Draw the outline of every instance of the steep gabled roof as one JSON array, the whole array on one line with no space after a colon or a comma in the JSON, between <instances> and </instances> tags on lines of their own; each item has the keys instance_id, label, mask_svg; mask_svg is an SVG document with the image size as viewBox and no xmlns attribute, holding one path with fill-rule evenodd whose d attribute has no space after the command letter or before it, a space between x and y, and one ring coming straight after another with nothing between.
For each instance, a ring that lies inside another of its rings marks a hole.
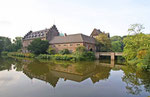
<instances>
[{"instance_id":1,"label":"steep gabled roof","mask_svg":"<svg viewBox=\"0 0 150 97\"><path fill-rule=\"evenodd\" d=\"M81 34L71 34L73 35L61 36L57 36L52 39L49 43L52 44L67 43L82 43L83 42L95 44L95 39L89 36L88 36Z\"/></svg>"},{"instance_id":2,"label":"steep gabled roof","mask_svg":"<svg viewBox=\"0 0 150 97\"><path fill-rule=\"evenodd\" d=\"M25 35L23 39L30 39L37 38L46 37L46 34L50 31L51 33L54 29L55 30L58 32L58 31L55 25L53 25L50 29L46 29L37 31L34 32L30 31Z\"/></svg>"},{"instance_id":3,"label":"steep gabled roof","mask_svg":"<svg viewBox=\"0 0 150 97\"><path fill-rule=\"evenodd\" d=\"M91 34L90 36L93 37L91 36L96 36L100 34L101 33L103 33L98 29L94 28L94 29Z\"/></svg>"}]
</instances>

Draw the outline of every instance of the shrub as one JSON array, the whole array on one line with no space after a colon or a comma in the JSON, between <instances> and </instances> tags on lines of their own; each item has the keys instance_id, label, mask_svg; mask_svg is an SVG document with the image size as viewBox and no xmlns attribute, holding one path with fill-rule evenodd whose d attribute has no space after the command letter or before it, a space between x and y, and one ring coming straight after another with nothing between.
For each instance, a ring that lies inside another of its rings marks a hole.
<instances>
[{"instance_id":1,"label":"shrub","mask_svg":"<svg viewBox=\"0 0 150 97\"><path fill-rule=\"evenodd\" d=\"M51 55L44 54L40 54L37 58L44 59L51 59Z\"/></svg>"},{"instance_id":2,"label":"shrub","mask_svg":"<svg viewBox=\"0 0 150 97\"><path fill-rule=\"evenodd\" d=\"M73 55L65 55L55 54L57 55L53 55L52 58L56 60L63 60L70 61L75 58Z\"/></svg>"},{"instance_id":3,"label":"shrub","mask_svg":"<svg viewBox=\"0 0 150 97\"><path fill-rule=\"evenodd\" d=\"M70 54L70 51L68 49L64 49L60 51L59 50L59 54L63 55L68 54Z\"/></svg>"},{"instance_id":4,"label":"shrub","mask_svg":"<svg viewBox=\"0 0 150 97\"><path fill-rule=\"evenodd\" d=\"M85 47L83 46L79 46L76 48L76 52L86 52L87 51Z\"/></svg>"},{"instance_id":5,"label":"shrub","mask_svg":"<svg viewBox=\"0 0 150 97\"><path fill-rule=\"evenodd\" d=\"M88 51L84 52L80 52L76 51L74 54L77 60L80 61L90 60L94 60L95 59L95 55L94 52Z\"/></svg>"},{"instance_id":6,"label":"shrub","mask_svg":"<svg viewBox=\"0 0 150 97\"><path fill-rule=\"evenodd\" d=\"M10 52L12 53L8 53L8 55L13 56L20 57L33 58L35 57L35 55L31 53L22 53L14 52Z\"/></svg>"},{"instance_id":7,"label":"shrub","mask_svg":"<svg viewBox=\"0 0 150 97\"><path fill-rule=\"evenodd\" d=\"M51 55L55 54L56 53L55 49L50 46L49 47L47 50L47 53Z\"/></svg>"},{"instance_id":8,"label":"shrub","mask_svg":"<svg viewBox=\"0 0 150 97\"><path fill-rule=\"evenodd\" d=\"M9 54L8 53L7 51L4 51L0 54L5 55Z\"/></svg>"},{"instance_id":9,"label":"shrub","mask_svg":"<svg viewBox=\"0 0 150 97\"><path fill-rule=\"evenodd\" d=\"M89 51L85 53L85 56L87 60L94 60L95 59L95 55L94 52Z\"/></svg>"},{"instance_id":10,"label":"shrub","mask_svg":"<svg viewBox=\"0 0 150 97\"><path fill-rule=\"evenodd\" d=\"M41 54L36 58L44 59L48 59L61 60L70 61L75 60L75 57L71 55L63 55L57 54L53 55Z\"/></svg>"},{"instance_id":11,"label":"shrub","mask_svg":"<svg viewBox=\"0 0 150 97\"><path fill-rule=\"evenodd\" d=\"M22 52L22 49L18 49L17 52Z\"/></svg>"}]
</instances>

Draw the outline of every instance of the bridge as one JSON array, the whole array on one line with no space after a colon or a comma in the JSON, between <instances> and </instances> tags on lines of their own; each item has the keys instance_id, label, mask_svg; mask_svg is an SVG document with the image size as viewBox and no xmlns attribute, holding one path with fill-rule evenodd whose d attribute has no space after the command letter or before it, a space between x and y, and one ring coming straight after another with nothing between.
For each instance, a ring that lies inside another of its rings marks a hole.
<instances>
[{"instance_id":1,"label":"bridge","mask_svg":"<svg viewBox=\"0 0 150 97\"><path fill-rule=\"evenodd\" d=\"M122 56L124 54L121 52L97 52L95 53L96 59L99 59L101 55L102 56L110 56L111 58L111 60L115 60L115 56Z\"/></svg>"},{"instance_id":2,"label":"bridge","mask_svg":"<svg viewBox=\"0 0 150 97\"><path fill-rule=\"evenodd\" d=\"M110 56L111 58L111 65L115 65L115 56L122 56L124 54L121 52L96 52L95 55L96 59L100 59L100 56Z\"/></svg>"}]
</instances>

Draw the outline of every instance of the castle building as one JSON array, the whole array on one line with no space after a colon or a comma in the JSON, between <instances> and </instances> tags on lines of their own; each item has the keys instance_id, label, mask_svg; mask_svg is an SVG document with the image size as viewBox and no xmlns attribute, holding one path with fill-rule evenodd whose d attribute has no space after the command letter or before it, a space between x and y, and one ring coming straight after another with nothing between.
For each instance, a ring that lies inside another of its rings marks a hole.
<instances>
[{"instance_id":1,"label":"castle building","mask_svg":"<svg viewBox=\"0 0 150 97\"><path fill-rule=\"evenodd\" d=\"M25 53L26 53L30 52L27 50L28 45L30 45L30 44L34 39L39 38L42 40L48 40L48 41L52 40L53 37L58 36L59 36L59 32L54 24L50 29L46 29L38 31L33 32L31 31L28 32L24 37L22 42L23 46L22 50L24 54Z\"/></svg>"},{"instance_id":2,"label":"castle building","mask_svg":"<svg viewBox=\"0 0 150 97\"><path fill-rule=\"evenodd\" d=\"M71 52L74 52L78 46L85 46L87 50L92 51L96 51L96 42L95 37L101 33L105 33L97 29L94 29L90 36L89 36L82 34L75 34L69 35L65 34L64 36L61 36L58 30L54 24L50 29L47 29L33 32L31 31L26 34L23 39L23 47L22 49L23 53L28 53L29 51L28 52L27 48L34 39L39 38L42 40L48 40L50 45L57 51L55 52L61 51L59 50L67 49ZM109 33L108 36L109 38Z\"/></svg>"},{"instance_id":3,"label":"castle building","mask_svg":"<svg viewBox=\"0 0 150 97\"><path fill-rule=\"evenodd\" d=\"M73 35L58 36L55 37L49 42L52 47L55 48L56 52L61 51L59 50L67 49L72 52L74 52L78 46L85 46L87 50L92 51L96 51L96 48L95 43L96 43L94 38L92 38L92 37L81 34L71 34Z\"/></svg>"}]
</instances>

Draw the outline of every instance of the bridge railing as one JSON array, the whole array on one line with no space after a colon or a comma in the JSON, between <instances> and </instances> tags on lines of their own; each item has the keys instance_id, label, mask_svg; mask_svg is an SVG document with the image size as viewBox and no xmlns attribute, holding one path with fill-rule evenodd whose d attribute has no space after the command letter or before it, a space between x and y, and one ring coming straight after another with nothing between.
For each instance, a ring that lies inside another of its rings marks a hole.
<instances>
[{"instance_id":1,"label":"bridge railing","mask_svg":"<svg viewBox=\"0 0 150 97\"><path fill-rule=\"evenodd\" d=\"M111 56L111 54L114 54L116 56L122 56L124 54L121 52L96 52L96 54L99 54L101 56Z\"/></svg>"}]
</instances>

